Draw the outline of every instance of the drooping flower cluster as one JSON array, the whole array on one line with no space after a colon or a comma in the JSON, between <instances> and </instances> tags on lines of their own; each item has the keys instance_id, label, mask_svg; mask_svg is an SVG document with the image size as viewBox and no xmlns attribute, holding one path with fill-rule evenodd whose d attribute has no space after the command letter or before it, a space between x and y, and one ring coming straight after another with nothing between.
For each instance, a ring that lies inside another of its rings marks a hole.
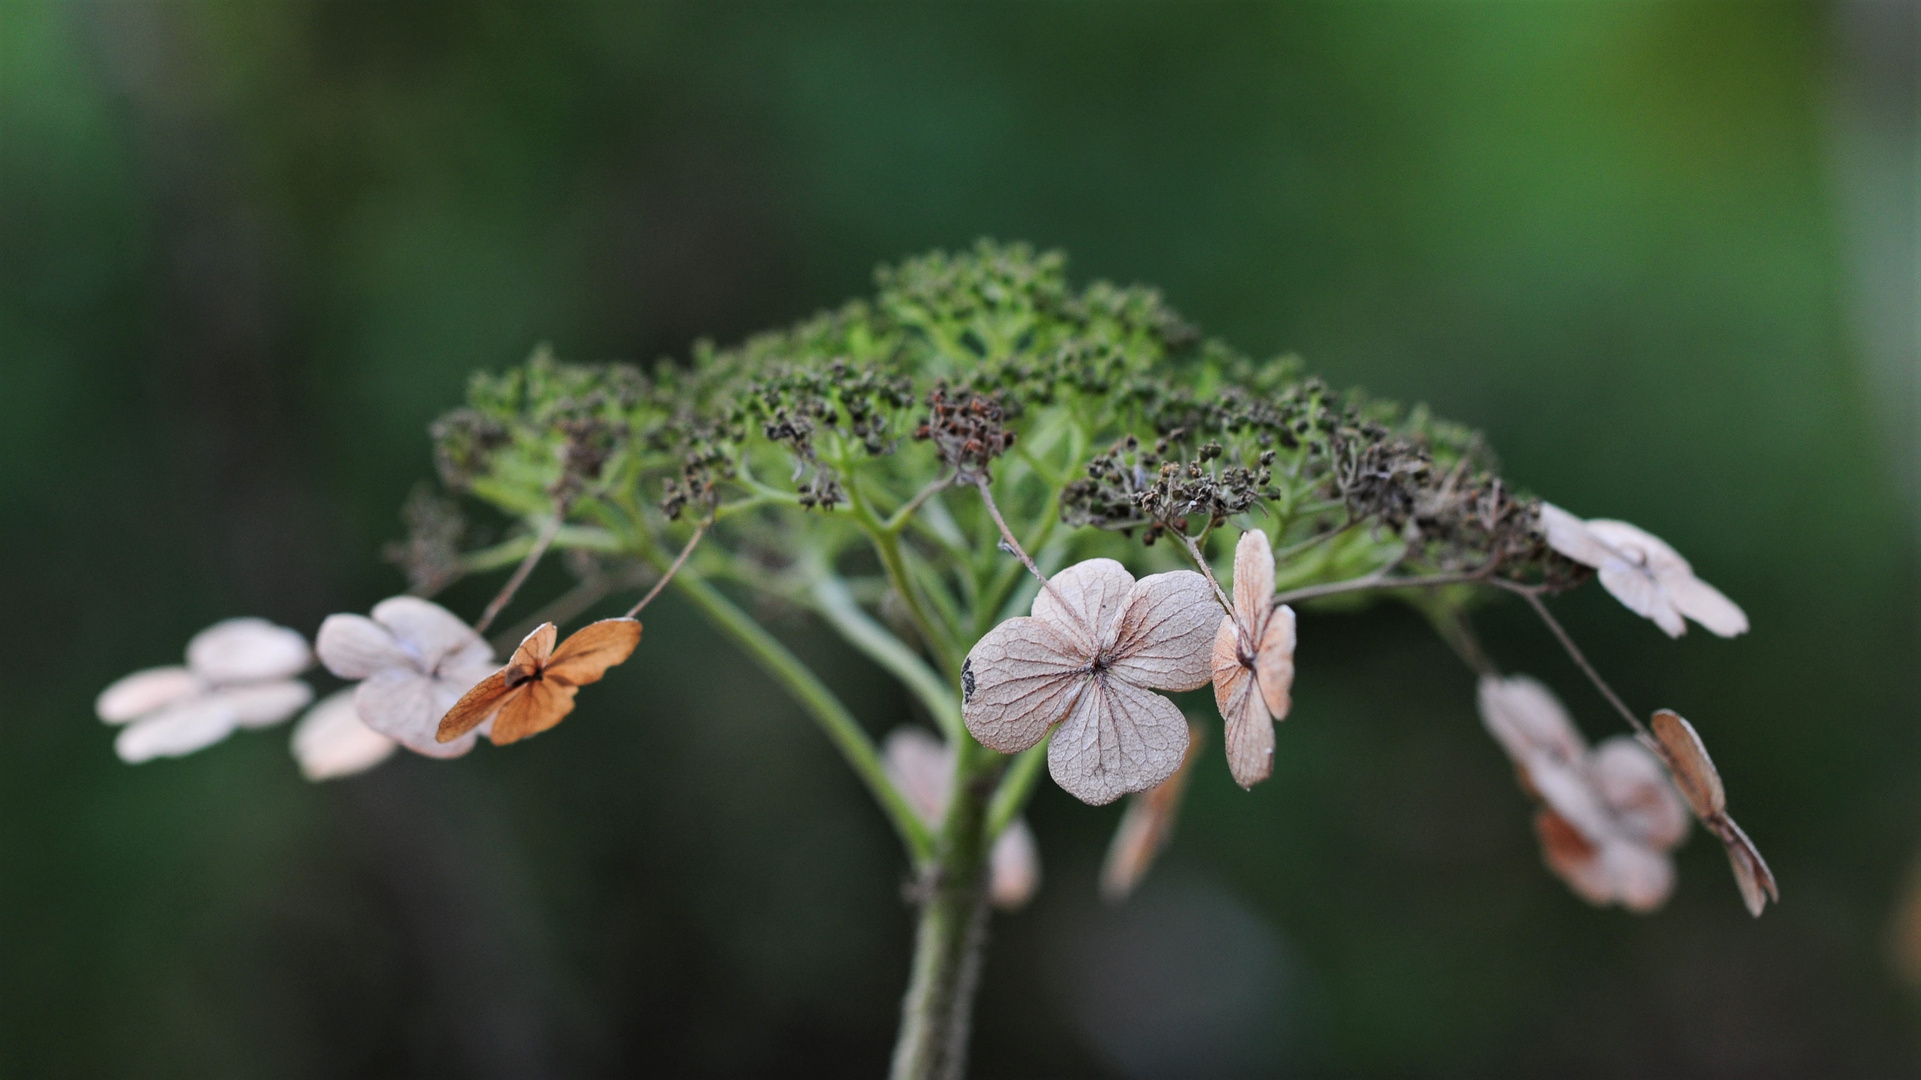
<instances>
[{"instance_id":1,"label":"drooping flower cluster","mask_svg":"<svg viewBox=\"0 0 1921 1080\"><path fill-rule=\"evenodd\" d=\"M1688 818L1658 759L1631 736L1615 736L1590 749L1559 701L1540 682L1524 677L1489 676L1480 680L1479 703L1483 723L1512 759L1523 787L1541 803L1534 822L1548 867L1582 898L1596 905L1618 904L1638 913L1660 908L1673 888L1674 870L1669 852L1685 838Z\"/></svg>"}]
</instances>

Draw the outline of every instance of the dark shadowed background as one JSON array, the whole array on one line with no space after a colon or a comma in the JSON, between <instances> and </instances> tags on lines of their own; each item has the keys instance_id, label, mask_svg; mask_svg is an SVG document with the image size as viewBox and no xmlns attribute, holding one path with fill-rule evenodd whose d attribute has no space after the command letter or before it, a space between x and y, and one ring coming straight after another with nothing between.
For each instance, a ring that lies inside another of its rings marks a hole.
<instances>
[{"instance_id":1,"label":"dark shadowed background","mask_svg":"<svg viewBox=\"0 0 1921 1080\"><path fill-rule=\"evenodd\" d=\"M1525 800L1474 714L1469 674L1406 612L1304 619L1297 695L1272 782L1246 795L1210 754L1170 855L1128 907L1095 902L1093 869L1115 819L1044 784L1033 809L1047 876L1038 902L996 926L975 1043L981 1077L1921 1075L1921 1027L1890 942L1921 840L1915 489L1915 8L1907 3L1257 6L1112 4L130 3L0 3L0 1052L15 1077L866 1076L882 1072L907 967L903 864L878 814L805 718L670 597L650 615L647 644L556 733L449 764L410 759L328 786L301 782L277 728L181 760L122 766L90 704L122 672L175 660L190 633L221 617L255 613L303 630L401 589L380 555L408 489L432 472L424 425L459 400L469 371L512 365L545 340L569 358L648 360L788 321L867 290L875 263L988 235L1068 250L1076 276L1158 283L1191 319L1256 354L1296 350L1334 383L1433 406L1487 430L1511 479L1583 515L1625 517L1669 539L1750 612L1752 635L1670 641L1592 589L1560 606L1631 701L1677 707L1699 725L1727 776L1734 810L1778 870L1784 903L1750 921L1715 846L1696 832L1669 908L1650 919L1585 908L1539 866ZM1481 620L1498 659L1553 683L1594 737L1614 724L1544 634L1510 604ZM799 622L783 626L878 733L908 715L897 690ZM472 615L488 585L448 594Z\"/></svg>"}]
</instances>

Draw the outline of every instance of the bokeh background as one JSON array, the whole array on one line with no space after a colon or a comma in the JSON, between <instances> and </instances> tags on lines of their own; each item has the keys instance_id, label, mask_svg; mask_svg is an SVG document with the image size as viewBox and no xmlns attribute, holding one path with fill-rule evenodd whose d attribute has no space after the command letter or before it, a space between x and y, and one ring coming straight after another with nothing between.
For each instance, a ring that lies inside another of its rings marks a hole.
<instances>
[{"instance_id":1,"label":"bokeh background","mask_svg":"<svg viewBox=\"0 0 1921 1080\"><path fill-rule=\"evenodd\" d=\"M730 340L866 291L875 263L988 235L1069 250L1076 276L1159 283L1190 318L1252 352L1300 351L1321 374L1485 427L1514 481L1585 515L1629 518L1671 540L1753 616L1752 635L1671 642L1591 589L1560 606L1631 701L1677 707L1701 727L1728 778L1735 812L1776 866L1785 902L1757 922L1743 914L1719 851L1697 832L1669 908L1651 919L1585 908L1539 866L1524 799L1473 712L1470 676L1404 611L1305 619L1296 712L1283 728L1275 780L1245 795L1210 754L1171 852L1133 904L1101 908L1092 875L1118 810L1088 810L1045 784L1032 811L1047 869L1039 901L996 926L975 1040L979 1076L1921 1075L1921 1002L1902 980L1900 910L1921 846L1921 700L1917 702L1914 7L1904 2L1261 5L1045 4L151 3L0 4L0 987L0 1072L39 1077L865 1076L882 1072L908 963L902 863L876 812L803 716L669 597L650 619L647 645L563 729L527 745L446 764L404 759L340 784L303 784L279 728L175 762L121 766L90 702L119 673L172 660L196 628L253 613L302 629L400 590L380 552L409 488L432 473L424 425L459 399L469 371L511 365L544 340L572 359L682 356L697 336ZM1545 636L1510 604L1481 619L1497 658L1555 684L1595 737L1612 723ZM802 622L782 625L879 733L909 714L897 690Z\"/></svg>"}]
</instances>

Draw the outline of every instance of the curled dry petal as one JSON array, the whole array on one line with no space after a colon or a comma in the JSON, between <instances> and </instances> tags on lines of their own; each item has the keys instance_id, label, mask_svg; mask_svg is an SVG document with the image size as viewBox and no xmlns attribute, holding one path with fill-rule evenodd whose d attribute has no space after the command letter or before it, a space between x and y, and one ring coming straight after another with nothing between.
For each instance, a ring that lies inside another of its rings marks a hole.
<instances>
[{"instance_id":1,"label":"curled dry petal","mask_svg":"<svg viewBox=\"0 0 1921 1080\"><path fill-rule=\"evenodd\" d=\"M146 669L130 674L112 684L101 693L96 701L96 713L104 722L116 724L124 723L152 713L180 701L207 693L206 682L187 668L179 665Z\"/></svg>"},{"instance_id":2,"label":"curled dry petal","mask_svg":"<svg viewBox=\"0 0 1921 1080\"><path fill-rule=\"evenodd\" d=\"M924 823L937 828L946 814L953 778L954 756L950 747L926 731L913 727L899 727L889 734L882 747L883 764L890 779ZM989 853L989 900L998 908L1009 912L1025 905L1039 887L1040 869L1037 845L1031 831L1024 821L1016 818L1001 832Z\"/></svg>"},{"instance_id":3,"label":"curled dry petal","mask_svg":"<svg viewBox=\"0 0 1921 1080\"><path fill-rule=\"evenodd\" d=\"M1225 722L1225 746L1232 776L1245 789L1271 776L1275 738L1272 724L1285 718L1291 706L1296 624L1292 608L1272 606L1274 574L1271 546L1264 531L1251 530L1243 534L1236 547L1233 593L1234 611L1218 623L1212 650L1212 675L1217 706Z\"/></svg>"},{"instance_id":4,"label":"curled dry petal","mask_svg":"<svg viewBox=\"0 0 1921 1080\"><path fill-rule=\"evenodd\" d=\"M1694 813L1724 844L1739 889L1749 913L1758 918L1769 900L1779 901L1778 886L1768 866L1754 844L1726 812L1726 793L1718 772L1693 726L1671 710L1656 711L1650 724L1659 750Z\"/></svg>"},{"instance_id":5,"label":"curled dry petal","mask_svg":"<svg viewBox=\"0 0 1921 1080\"><path fill-rule=\"evenodd\" d=\"M1182 764L1173 776L1150 790L1132 796L1105 856L1100 877L1101 896L1111 904L1124 900L1136 888L1171 838L1185 789L1205 738L1197 728L1192 734Z\"/></svg>"},{"instance_id":6,"label":"curled dry petal","mask_svg":"<svg viewBox=\"0 0 1921 1080\"><path fill-rule=\"evenodd\" d=\"M1049 769L1058 784L1086 802L1097 805L1158 784L1178 768L1187 743L1186 724L1173 704L1151 691L1191 689L1207 682L1213 606L1205 579L1186 571L1155 575L1137 582L1114 560L1094 559L1068 568L1049 581L1036 598L1032 616L1006 620L983 637L970 652L962 670L963 718L970 732L986 746L1008 754L1036 746L1057 723L1061 726L1049 747Z\"/></svg>"},{"instance_id":7,"label":"curled dry petal","mask_svg":"<svg viewBox=\"0 0 1921 1080\"><path fill-rule=\"evenodd\" d=\"M259 618L248 617L224 620L196 634L187 645L188 666L212 684L225 684L283 679L299 673L311 663L311 653L304 638L296 632Z\"/></svg>"},{"instance_id":8,"label":"curled dry petal","mask_svg":"<svg viewBox=\"0 0 1921 1080\"><path fill-rule=\"evenodd\" d=\"M398 744L368 727L359 717L352 689L343 689L323 699L305 714L294 728L291 740L291 750L305 779L316 782L353 775L368 770L391 756Z\"/></svg>"},{"instance_id":9,"label":"curled dry petal","mask_svg":"<svg viewBox=\"0 0 1921 1080\"><path fill-rule=\"evenodd\" d=\"M544 623L523 639L506 666L473 686L440 718L434 738L441 743L453 743L493 718L490 739L499 746L551 729L573 710L578 687L601 680L607 669L628 659L641 638L641 624L633 618L612 618L587 625L556 646L557 630L553 623Z\"/></svg>"}]
</instances>

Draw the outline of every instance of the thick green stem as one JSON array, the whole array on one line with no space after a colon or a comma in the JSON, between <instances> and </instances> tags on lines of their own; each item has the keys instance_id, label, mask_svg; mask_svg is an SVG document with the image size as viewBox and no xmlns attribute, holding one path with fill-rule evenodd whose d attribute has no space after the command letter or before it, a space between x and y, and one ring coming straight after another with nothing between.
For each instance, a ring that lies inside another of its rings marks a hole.
<instances>
[{"instance_id":1,"label":"thick green stem","mask_svg":"<svg viewBox=\"0 0 1921 1080\"><path fill-rule=\"evenodd\" d=\"M912 971L890 1073L891 1080L957 1080L964 1075L974 999L986 937L988 914L985 868L988 839L986 825L993 776L982 768L984 752L968 738L959 744L961 781L949 808L933 858L922 867L919 884L920 909Z\"/></svg>"}]
</instances>

